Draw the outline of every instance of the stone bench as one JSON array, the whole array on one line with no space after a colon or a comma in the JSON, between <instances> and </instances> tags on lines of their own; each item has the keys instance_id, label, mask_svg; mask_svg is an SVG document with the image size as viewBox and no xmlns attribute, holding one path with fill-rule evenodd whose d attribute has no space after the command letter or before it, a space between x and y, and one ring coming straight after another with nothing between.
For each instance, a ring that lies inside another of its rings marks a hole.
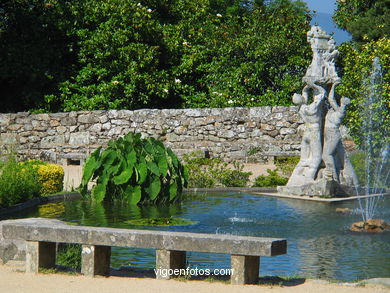
<instances>
[{"instance_id":1,"label":"stone bench","mask_svg":"<svg viewBox=\"0 0 390 293\"><path fill-rule=\"evenodd\" d=\"M231 265L232 271L231 284L252 284L258 282L260 256L275 256L287 253L287 241L282 239L194 233L127 229L109 228L69 225L59 220L38 218L3 221L3 238L8 239L26 240L26 272L38 272L39 268L51 268L55 267L56 243L73 243L82 244L82 273L91 276L109 274L110 265L111 247L114 246L156 249L156 259L157 279L169 279L169 276L158 273L159 269L169 270L184 269L186 264L186 251L231 254Z\"/></svg>"}]
</instances>

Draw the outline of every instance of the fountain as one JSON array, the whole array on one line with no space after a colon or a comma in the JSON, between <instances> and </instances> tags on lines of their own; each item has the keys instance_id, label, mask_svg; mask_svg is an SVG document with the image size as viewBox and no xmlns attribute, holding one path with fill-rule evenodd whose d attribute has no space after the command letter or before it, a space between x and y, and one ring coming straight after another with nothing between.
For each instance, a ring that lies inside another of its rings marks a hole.
<instances>
[{"instance_id":1,"label":"fountain","mask_svg":"<svg viewBox=\"0 0 390 293\"><path fill-rule=\"evenodd\" d=\"M308 196L331 197L356 195L360 190L355 172L344 148L339 127L345 115L347 105L351 102L348 98L341 98L338 103L335 94L336 87L341 83L335 68L335 60L339 53L332 38L318 26L313 26L307 35L313 52L312 62L308 68L303 79L305 86L301 94L294 94L293 101L299 108L299 113L305 124L305 128L302 139L300 160L286 186L278 186L278 192L284 194Z\"/></svg>"},{"instance_id":2,"label":"fountain","mask_svg":"<svg viewBox=\"0 0 390 293\"><path fill-rule=\"evenodd\" d=\"M363 221L352 225L351 230L377 232L390 228L390 225L382 220L373 219L376 208L380 199L379 195L384 193L388 174L383 185L373 184L375 179L379 178L377 173L372 176L370 167L374 144L372 132L378 120L378 115L372 112L378 107L378 90L377 83L381 75L379 61L374 59L374 69L369 79L367 99L363 107L365 114L363 125L366 136L365 146L367 179L364 187L359 186L357 176L342 143L342 137L340 131L340 127L350 100L344 97L338 100L335 93L337 87L341 82L335 68L335 60L339 53L335 47L335 41L318 26L313 26L307 35L313 52L312 61L303 78L305 85L301 94L294 94L293 101L299 108L299 112L305 127L302 139L300 160L293 172L286 186L278 186L278 194L328 198L358 196L360 208ZM387 142L380 152L382 157L375 171L382 172L388 159L389 147ZM365 199L359 197L364 195Z\"/></svg>"},{"instance_id":3,"label":"fountain","mask_svg":"<svg viewBox=\"0 0 390 293\"><path fill-rule=\"evenodd\" d=\"M382 113L387 112L382 108L386 107L381 101L383 83L381 66L377 56L373 61L372 71L370 75L366 80L364 85L365 90L364 95L365 99L362 105L361 113L363 118L360 132L365 136L362 146L363 151L366 155L365 162L365 194L381 194L382 188L387 186L390 172L389 168L390 166L389 152L390 148L389 143L384 140L379 145L375 137L375 133L384 122ZM350 230L361 232L382 232L383 230L390 229L390 225L381 219L374 219L378 205L382 198L382 196L374 196L358 199L360 212L362 217L362 221L352 224ZM384 137L388 136L385 133Z\"/></svg>"}]
</instances>

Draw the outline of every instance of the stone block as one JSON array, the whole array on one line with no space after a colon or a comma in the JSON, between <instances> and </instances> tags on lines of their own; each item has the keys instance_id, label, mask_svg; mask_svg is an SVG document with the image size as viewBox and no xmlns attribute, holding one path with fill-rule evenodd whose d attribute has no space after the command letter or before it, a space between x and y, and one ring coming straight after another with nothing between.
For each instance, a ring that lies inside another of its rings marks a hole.
<instances>
[{"instance_id":1,"label":"stone block","mask_svg":"<svg viewBox=\"0 0 390 293\"><path fill-rule=\"evenodd\" d=\"M0 126L5 126L9 125L10 121L10 114L0 114Z\"/></svg>"},{"instance_id":2,"label":"stone block","mask_svg":"<svg viewBox=\"0 0 390 293\"><path fill-rule=\"evenodd\" d=\"M17 134L13 133L1 133L0 138L0 144L3 145L13 145L17 144L19 140L19 136Z\"/></svg>"},{"instance_id":3,"label":"stone block","mask_svg":"<svg viewBox=\"0 0 390 293\"><path fill-rule=\"evenodd\" d=\"M232 271L231 278L231 284L235 285L254 284L258 283L260 263L260 258L261 257L257 256L232 255L231 256L231 267Z\"/></svg>"},{"instance_id":4,"label":"stone block","mask_svg":"<svg viewBox=\"0 0 390 293\"><path fill-rule=\"evenodd\" d=\"M61 124L64 126L73 126L77 124L77 122L76 118L72 117L65 117L61 119Z\"/></svg>"},{"instance_id":5,"label":"stone block","mask_svg":"<svg viewBox=\"0 0 390 293\"><path fill-rule=\"evenodd\" d=\"M26 241L26 273L38 273L39 268L55 268L56 248L56 243L52 242L48 242Z\"/></svg>"},{"instance_id":6,"label":"stone block","mask_svg":"<svg viewBox=\"0 0 390 293\"><path fill-rule=\"evenodd\" d=\"M260 121L262 118L267 117L271 114L271 107L251 107L249 111L249 119L252 121Z\"/></svg>"},{"instance_id":7,"label":"stone block","mask_svg":"<svg viewBox=\"0 0 390 293\"><path fill-rule=\"evenodd\" d=\"M69 144L75 146L87 146L90 142L90 136L89 132L77 132L75 133L71 133L69 139Z\"/></svg>"},{"instance_id":8,"label":"stone block","mask_svg":"<svg viewBox=\"0 0 390 293\"><path fill-rule=\"evenodd\" d=\"M65 143L65 136L63 135L59 135L55 136L49 136L42 138L41 142L40 143L40 147L45 149L46 148L52 148L56 146L63 146Z\"/></svg>"},{"instance_id":9,"label":"stone block","mask_svg":"<svg viewBox=\"0 0 390 293\"><path fill-rule=\"evenodd\" d=\"M108 276L110 271L110 266L111 248L110 246L88 245L82 245L82 262L81 273L87 276L94 277L95 275L99 275Z\"/></svg>"},{"instance_id":10,"label":"stone block","mask_svg":"<svg viewBox=\"0 0 390 293\"><path fill-rule=\"evenodd\" d=\"M183 115L189 117L198 117L205 116L202 110L203 109L184 109L184 111Z\"/></svg>"},{"instance_id":11,"label":"stone block","mask_svg":"<svg viewBox=\"0 0 390 293\"><path fill-rule=\"evenodd\" d=\"M170 279L171 276L166 272L169 270L173 270L184 269L186 264L186 252L182 251L162 250L156 250L156 267L157 271L156 276L157 279Z\"/></svg>"}]
</instances>

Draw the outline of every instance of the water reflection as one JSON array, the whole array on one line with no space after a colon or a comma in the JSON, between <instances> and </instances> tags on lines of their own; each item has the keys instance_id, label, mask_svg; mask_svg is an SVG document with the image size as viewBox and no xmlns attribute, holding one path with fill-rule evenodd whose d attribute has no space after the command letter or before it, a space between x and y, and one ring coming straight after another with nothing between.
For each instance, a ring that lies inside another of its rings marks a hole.
<instances>
[{"instance_id":1,"label":"water reflection","mask_svg":"<svg viewBox=\"0 0 390 293\"><path fill-rule=\"evenodd\" d=\"M45 205L21 216L24 217L42 217L55 218L84 225L142 229L146 228L125 223L129 220L150 217L168 217L173 216L198 221L196 225L163 227L146 227L148 229L257 236L284 238L288 239L288 254L271 258L263 257L261 261L261 275L300 275L318 278L328 278L345 281L355 280L359 278L390 277L390 233L371 235L350 233L348 229L352 222L359 220L359 213L343 214L336 213L335 208L349 208L353 210L357 209L357 203L349 202L334 204L320 203L276 198L242 193L237 194L188 194L183 203L159 207L151 206L141 207L133 206L118 202L113 204L98 204L87 201L79 201ZM155 250L113 247L112 266L117 267L130 265L145 268L152 268L155 264ZM187 261L192 267L207 268L227 268L231 265L229 255L189 252ZM390 223L390 199L386 197L381 205L380 216Z\"/></svg>"}]
</instances>

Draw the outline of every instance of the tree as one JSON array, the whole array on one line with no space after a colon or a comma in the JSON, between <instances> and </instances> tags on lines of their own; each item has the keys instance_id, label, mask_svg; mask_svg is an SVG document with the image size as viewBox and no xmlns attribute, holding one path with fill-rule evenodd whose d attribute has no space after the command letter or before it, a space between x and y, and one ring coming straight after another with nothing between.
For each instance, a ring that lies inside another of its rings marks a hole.
<instances>
[{"instance_id":1,"label":"tree","mask_svg":"<svg viewBox=\"0 0 390 293\"><path fill-rule=\"evenodd\" d=\"M158 108L289 105L292 93L302 88L301 80L310 59L310 47L306 40L310 17L303 2L287 0L149 0L139 1L117 0L8 0L0 4L0 86L5 95L6 102L3 111L17 111L43 108L47 111Z\"/></svg>"},{"instance_id":2,"label":"tree","mask_svg":"<svg viewBox=\"0 0 390 293\"><path fill-rule=\"evenodd\" d=\"M68 17L63 7L70 1L53 1L21 0L5 0L0 3L0 88L2 99L1 112L23 111L41 107L43 103L43 96L55 92L59 82L67 79L71 73L74 57L68 36L60 21Z\"/></svg>"},{"instance_id":3,"label":"tree","mask_svg":"<svg viewBox=\"0 0 390 293\"><path fill-rule=\"evenodd\" d=\"M266 5L261 1L211 1L207 0L193 1L178 0L172 1L158 1L152 0L139 3L122 0L86 0L73 7L72 13L77 19L72 35L78 38L78 73L60 86L61 94L46 97L48 102L62 104L65 111L73 110L126 108L133 109L148 107L157 108L184 107L210 107L290 104L290 95L302 85L300 79L304 72L310 52L306 39L310 18L301 2L297 4L287 0L272 1Z\"/></svg>"},{"instance_id":4,"label":"tree","mask_svg":"<svg viewBox=\"0 0 390 293\"><path fill-rule=\"evenodd\" d=\"M338 26L352 34L353 40L361 43L366 42L384 37L389 37L390 29L390 0L339 0L337 3L337 8L333 18Z\"/></svg>"},{"instance_id":5,"label":"tree","mask_svg":"<svg viewBox=\"0 0 390 293\"><path fill-rule=\"evenodd\" d=\"M390 141L390 43L390 39L383 38L376 41L372 41L359 48L350 43L344 43L339 48L342 57L339 63L343 69L343 82L338 88L340 95L351 98L351 105L346 118L349 128L356 142L361 145L369 139L372 148L378 150ZM368 133L368 125L371 131Z\"/></svg>"}]
</instances>

